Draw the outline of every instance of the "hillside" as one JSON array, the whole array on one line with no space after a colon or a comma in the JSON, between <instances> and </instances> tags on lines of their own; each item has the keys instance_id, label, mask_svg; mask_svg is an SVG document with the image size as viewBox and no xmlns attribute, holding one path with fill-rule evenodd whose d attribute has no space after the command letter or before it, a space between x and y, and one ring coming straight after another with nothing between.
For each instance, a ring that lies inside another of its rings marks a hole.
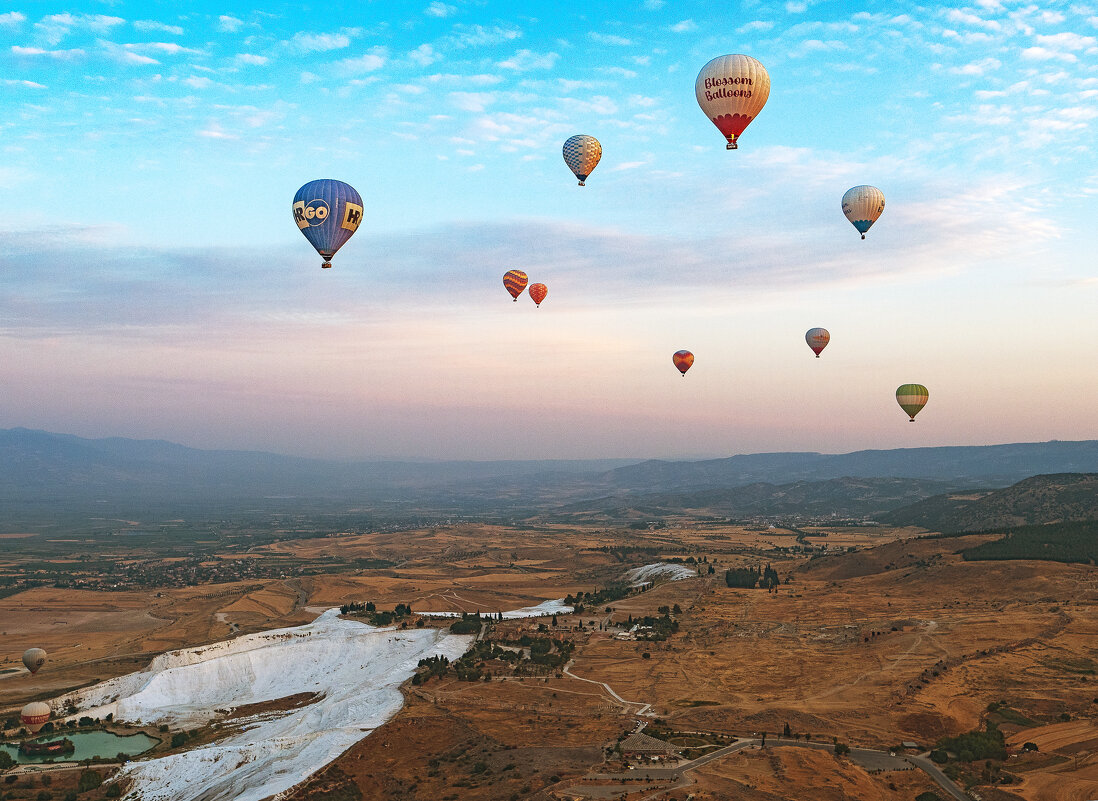
<instances>
[{"instance_id":1,"label":"hillside","mask_svg":"<svg viewBox=\"0 0 1098 801\"><path fill-rule=\"evenodd\" d=\"M569 515L577 519L607 518L625 520L680 514L715 516L739 520L770 516L809 518L869 518L955 486L950 482L919 479L846 477L822 481L802 481L778 485L762 482L726 489L713 489L690 493L656 493L623 497L615 496L574 504L553 511L554 516Z\"/></svg>"},{"instance_id":2,"label":"hillside","mask_svg":"<svg viewBox=\"0 0 1098 801\"><path fill-rule=\"evenodd\" d=\"M917 526L939 532L970 532L1027 525L1035 525L1065 521L1081 521L1098 519L1098 473L1062 473L1032 476L1004 489L976 491L938 495L895 510L884 516L881 521L900 526Z\"/></svg>"}]
</instances>

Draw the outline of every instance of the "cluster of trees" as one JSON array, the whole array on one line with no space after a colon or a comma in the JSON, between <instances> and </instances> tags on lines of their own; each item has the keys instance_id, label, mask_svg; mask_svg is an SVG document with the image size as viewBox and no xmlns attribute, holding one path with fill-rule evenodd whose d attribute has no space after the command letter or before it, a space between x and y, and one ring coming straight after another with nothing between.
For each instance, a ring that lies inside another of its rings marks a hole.
<instances>
[{"instance_id":1,"label":"cluster of trees","mask_svg":"<svg viewBox=\"0 0 1098 801\"><path fill-rule=\"evenodd\" d=\"M1079 522L1070 522L1016 527L1008 530L1004 538L962 550L962 556L966 561L985 560L1008 560L1027 559L1053 561L1069 563L1098 563L1098 520Z\"/></svg>"},{"instance_id":2,"label":"cluster of trees","mask_svg":"<svg viewBox=\"0 0 1098 801\"><path fill-rule=\"evenodd\" d=\"M726 571L725 576L726 586L733 588L753 588L757 586L768 590L768 592L776 588L780 583L780 578L775 570L768 563L765 568L731 568Z\"/></svg>"},{"instance_id":3,"label":"cluster of trees","mask_svg":"<svg viewBox=\"0 0 1098 801\"><path fill-rule=\"evenodd\" d=\"M615 584L590 592L579 591L574 596L570 594L565 597L564 603L573 607L576 613L582 613L587 606L595 607L607 603L616 601L644 591L649 585L638 588L631 587L623 584Z\"/></svg>"},{"instance_id":4,"label":"cluster of trees","mask_svg":"<svg viewBox=\"0 0 1098 801\"><path fill-rule=\"evenodd\" d=\"M502 612L497 613L497 616L488 615L482 618L479 612L473 613L469 613L463 612L461 619L455 621L450 627L451 633L458 634L475 634L479 633L483 622L492 621L503 621Z\"/></svg>"},{"instance_id":5,"label":"cluster of trees","mask_svg":"<svg viewBox=\"0 0 1098 801\"><path fill-rule=\"evenodd\" d=\"M378 611L376 605L372 602L359 603L351 602L340 607L341 614L367 618L371 625L380 626L386 626L409 617L413 614L410 604L398 603L392 611Z\"/></svg>"},{"instance_id":6,"label":"cluster of trees","mask_svg":"<svg viewBox=\"0 0 1098 801\"><path fill-rule=\"evenodd\" d=\"M946 737L938 741L936 749L930 753L931 759L941 764L948 762L948 752L954 753L959 761L968 762L991 759L1004 760L1007 755L1005 737L996 725L989 721L983 731L976 730L953 737Z\"/></svg>"}]
</instances>

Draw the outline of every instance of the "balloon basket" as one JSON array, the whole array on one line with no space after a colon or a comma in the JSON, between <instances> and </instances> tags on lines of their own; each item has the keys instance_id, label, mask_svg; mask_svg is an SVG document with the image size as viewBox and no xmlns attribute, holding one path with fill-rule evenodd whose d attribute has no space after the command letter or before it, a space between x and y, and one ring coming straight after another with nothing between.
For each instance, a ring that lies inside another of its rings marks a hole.
<instances>
[{"instance_id":1,"label":"balloon basket","mask_svg":"<svg viewBox=\"0 0 1098 801\"><path fill-rule=\"evenodd\" d=\"M726 150L733 150L738 149L738 144L734 142L729 142L726 146Z\"/></svg>"},{"instance_id":2,"label":"balloon basket","mask_svg":"<svg viewBox=\"0 0 1098 801\"><path fill-rule=\"evenodd\" d=\"M324 269L328 269L332 267L332 266L331 262L326 261L322 263L322 268Z\"/></svg>"}]
</instances>

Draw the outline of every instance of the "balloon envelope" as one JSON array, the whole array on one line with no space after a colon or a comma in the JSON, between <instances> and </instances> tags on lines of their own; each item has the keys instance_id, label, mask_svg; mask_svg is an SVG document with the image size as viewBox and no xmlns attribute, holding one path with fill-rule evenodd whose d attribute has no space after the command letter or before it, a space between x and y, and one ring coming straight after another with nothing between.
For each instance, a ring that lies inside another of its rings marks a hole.
<instances>
[{"instance_id":1,"label":"balloon envelope","mask_svg":"<svg viewBox=\"0 0 1098 801\"><path fill-rule=\"evenodd\" d=\"M915 417L927 403L929 395L927 388L919 384L906 384L900 386L896 392L896 398L899 405L910 416L910 421L914 422Z\"/></svg>"},{"instance_id":2,"label":"balloon envelope","mask_svg":"<svg viewBox=\"0 0 1098 801\"><path fill-rule=\"evenodd\" d=\"M357 191L347 183L331 179L321 179L309 182L300 188L294 198L292 209L294 220L302 233L324 259L323 267L331 267L330 259L350 238L360 225L363 215L362 199Z\"/></svg>"},{"instance_id":3,"label":"balloon envelope","mask_svg":"<svg viewBox=\"0 0 1098 801\"><path fill-rule=\"evenodd\" d=\"M48 655L42 648L30 648L25 651L22 657L23 663L31 674L35 674L44 664Z\"/></svg>"},{"instance_id":4,"label":"balloon envelope","mask_svg":"<svg viewBox=\"0 0 1098 801\"><path fill-rule=\"evenodd\" d=\"M600 142L592 136L586 135L575 135L566 140L563 146L563 155L564 161L577 178L580 186L585 186L585 181L600 161L602 153L602 147Z\"/></svg>"},{"instance_id":5,"label":"balloon envelope","mask_svg":"<svg viewBox=\"0 0 1098 801\"><path fill-rule=\"evenodd\" d=\"M866 185L860 185L847 190L842 199L842 209L845 216L861 234L861 238L865 240L865 234L881 215L885 206L885 199L883 193L877 187Z\"/></svg>"},{"instance_id":6,"label":"balloon envelope","mask_svg":"<svg viewBox=\"0 0 1098 801\"><path fill-rule=\"evenodd\" d=\"M536 283L529 286L528 292L531 298L535 303L537 307L540 307L540 303L544 300L547 295L547 288L544 284Z\"/></svg>"},{"instance_id":7,"label":"balloon envelope","mask_svg":"<svg viewBox=\"0 0 1098 801\"><path fill-rule=\"evenodd\" d=\"M689 350L679 350L673 354L673 362L675 366L684 377L694 362L694 355Z\"/></svg>"},{"instance_id":8,"label":"balloon envelope","mask_svg":"<svg viewBox=\"0 0 1098 801\"><path fill-rule=\"evenodd\" d=\"M22 724L32 733L37 733L45 724L48 720L51 714L51 709L48 704L41 702L31 702L24 706L21 712L20 719Z\"/></svg>"},{"instance_id":9,"label":"balloon envelope","mask_svg":"<svg viewBox=\"0 0 1098 801\"><path fill-rule=\"evenodd\" d=\"M806 333L805 338L808 345L818 358L822 350L826 347L829 342L830 338L829 332L823 328L813 328Z\"/></svg>"},{"instance_id":10,"label":"balloon envelope","mask_svg":"<svg viewBox=\"0 0 1098 801\"><path fill-rule=\"evenodd\" d=\"M528 281L528 277L525 272L518 270L511 270L504 274L503 280L504 286L516 302L518 297L527 285Z\"/></svg>"},{"instance_id":11,"label":"balloon envelope","mask_svg":"<svg viewBox=\"0 0 1098 801\"><path fill-rule=\"evenodd\" d=\"M750 56L735 54L714 58L702 68L696 80L696 97L700 107L725 137L727 141L727 149L737 149L738 138L759 113L767 102L770 90L770 81L768 73L761 63Z\"/></svg>"}]
</instances>

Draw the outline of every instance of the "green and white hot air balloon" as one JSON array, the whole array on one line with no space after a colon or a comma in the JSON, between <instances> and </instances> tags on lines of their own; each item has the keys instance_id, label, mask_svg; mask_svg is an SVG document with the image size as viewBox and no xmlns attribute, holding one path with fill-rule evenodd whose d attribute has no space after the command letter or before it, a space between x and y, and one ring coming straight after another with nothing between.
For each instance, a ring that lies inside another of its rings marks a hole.
<instances>
[{"instance_id":1,"label":"green and white hot air balloon","mask_svg":"<svg viewBox=\"0 0 1098 801\"><path fill-rule=\"evenodd\" d=\"M927 388L919 384L906 384L900 386L896 391L896 399L902 410L910 416L910 422L915 422L915 417L927 403L929 395Z\"/></svg>"}]
</instances>

